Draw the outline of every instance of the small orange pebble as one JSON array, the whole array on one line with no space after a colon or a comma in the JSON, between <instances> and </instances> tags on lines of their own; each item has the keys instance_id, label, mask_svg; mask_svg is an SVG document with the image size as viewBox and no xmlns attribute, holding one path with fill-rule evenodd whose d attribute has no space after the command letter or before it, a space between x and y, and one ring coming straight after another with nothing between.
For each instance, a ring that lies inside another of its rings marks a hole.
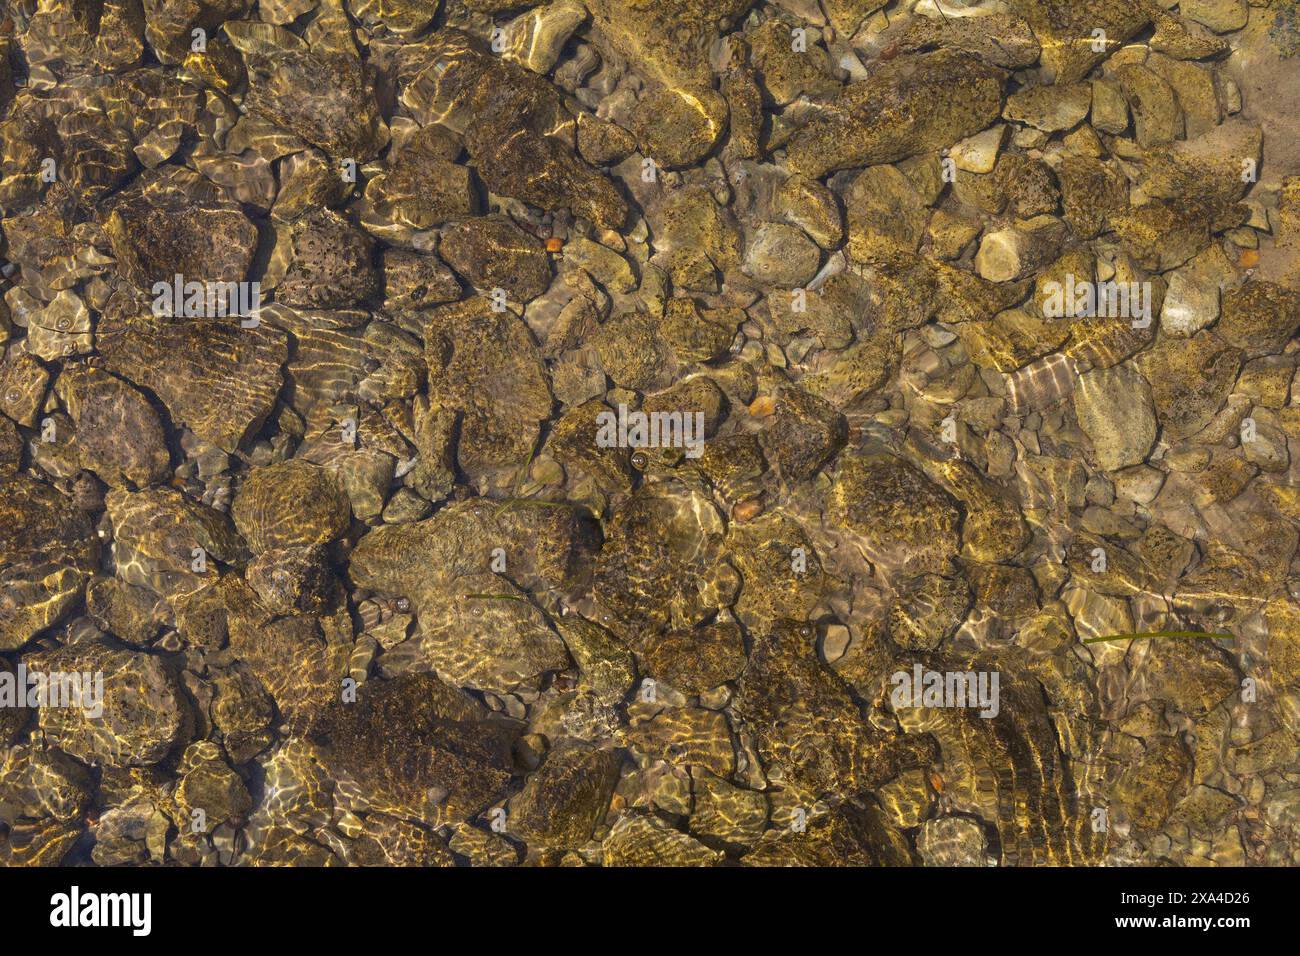
<instances>
[{"instance_id":1,"label":"small orange pebble","mask_svg":"<svg viewBox=\"0 0 1300 956\"><path fill-rule=\"evenodd\" d=\"M563 240L558 237L551 237L546 240L546 249L548 253L559 253L562 249L564 244Z\"/></svg>"},{"instance_id":2,"label":"small orange pebble","mask_svg":"<svg viewBox=\"0 0 1300 956\"><path fill-rule=\"evenodd\" d=\"M929 780L932 787L936 793L941 794L943 793L944 787L942 778L937 772L931 771L929 775Z\"/></svg>"},{"instance_id":3,"label":"small orange pebble","mask_svg":"<svg viewBox=\"0 0 1300 956\"><path fill-rule=\"evenodd\" d=\"M1242 249L1239 255L1238 264L1240 268L1247 269L1256 267L1261 259L1258 251L1253 249Z\"/></svg>"},{"instance_id":4,"label":"small orange pebble","mask_svg":"<svg viewBox=\"0 0 1300 956\"><path fill-rule=\"evenodd\" d=\"M749 414L755 417L766 417L774 414L776 407L775 399L771 396L766 395L762 395L754 399L748 408Z\"/></svg>"},{"instance_id":5,"label":"small orange pebble","mask_svg":"<svg viewBox=\"0 0 1300 956\"><path fill-rule=\"evenodd\" d=\"M752 498L735 505L731 514L732 519L738 523L743 523L753 519L762 513L763 509L763 505L761 499L757 498Z\"/></svg>"}]
</instances>

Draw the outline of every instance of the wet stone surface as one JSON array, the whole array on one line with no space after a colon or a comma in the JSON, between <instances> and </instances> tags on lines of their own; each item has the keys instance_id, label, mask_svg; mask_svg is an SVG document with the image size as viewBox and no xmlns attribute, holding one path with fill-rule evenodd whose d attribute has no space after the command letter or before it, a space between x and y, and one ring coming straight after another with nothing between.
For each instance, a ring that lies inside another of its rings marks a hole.
<instances>
[{"instance_id":1,"label":"wet stone surface","mask_svg":"<svg viewBox=\"0 0 1300 956\"><path fill-rule=\"evenodd\" d=\"M1293 0L914 2L907 0L433 0L149 3L9 2L0 49L0 865L273 866L1295 865L1300 862L1300 529L1300 182L1293 100L1300 78Z\"/></svg>"}]
</instances>

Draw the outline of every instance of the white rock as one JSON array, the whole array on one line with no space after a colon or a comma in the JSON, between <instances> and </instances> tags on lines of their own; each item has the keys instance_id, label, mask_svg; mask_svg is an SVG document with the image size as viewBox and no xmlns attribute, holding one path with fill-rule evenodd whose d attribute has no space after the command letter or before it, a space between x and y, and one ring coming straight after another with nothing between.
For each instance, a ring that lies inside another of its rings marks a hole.
<instances>
[{"instance_id":1,"label":"white rock","mask_svg":"<svg viewBox=\"0 0 1300 956\"><path fill-rule=\"evenodd\" d=\"M1227 114L1237 114L1242 108L1242 100L1240 88L1234 80L1221 74L1215 74L1219 79L1219 92L1223 109Z\"/></svg>"},{"instance_id":2,"label":"white rock","mask_svg":"<svg viewBox=\"0 0 1300 956\"><path fill-rule=\"evenodd\" d=\"M1238 273L1217 243L1206 250L1181 268L1170 274L1161 314L1161 327L1169 334L1182 337L1189 336L1211 324L1218 318L1220 310L1220 290L1237 278Z\"/></svg>"},{"instance_id":3,"label":"white rock","mask_svg":"<svg viewBox=\"0 0 1300 956\"><path fill-rule=\"evenodd\" d=\"M1002 123L958 142L951 148L950 155L958 169L975 173L985 174L993 171L1001 148L1005 139L1007 126Z\"/></svg>"},{"instance_id":4,"label":"white rock","mask_svg":"<svg viewBox=\"0 0 1300 956\"><path fill-rule=\"evenodd\" d=\"M1031 241L1028 236L1014 229L1004 229L986 233L981 242L974 261L976 271L982 278L996 282L1010 281L1019 278L1026 270L1026 261Z\"/></svg>"},{"instance_id":5,"label":"white rock","mask_svg":"<svg viewBox=\"0 0 1300 956\"><path fill-rule=\"evenodd\" d=\"M1218 317L1220 304L1218 283L1192 269L1180 269L1171 274L1161 314L1161 328L1168 334L1186 337L1208 326Z\"/></svg>"},{"instance_id":6,"label":"white rock","mask_svg":"<svg viewBox=\"0 0 1300 956\"><path fill-rule=\"evenodd\" d=\"M977 273L982 277L991 281L1000 282L1022 278L1047 262L1054 260L1059 253L1064 233L1064 225L1054 217L1045 215L1022 221L1018 228L1008 228L987 233L983 237L974 262Z\"/></svg>"}]
</instances>

